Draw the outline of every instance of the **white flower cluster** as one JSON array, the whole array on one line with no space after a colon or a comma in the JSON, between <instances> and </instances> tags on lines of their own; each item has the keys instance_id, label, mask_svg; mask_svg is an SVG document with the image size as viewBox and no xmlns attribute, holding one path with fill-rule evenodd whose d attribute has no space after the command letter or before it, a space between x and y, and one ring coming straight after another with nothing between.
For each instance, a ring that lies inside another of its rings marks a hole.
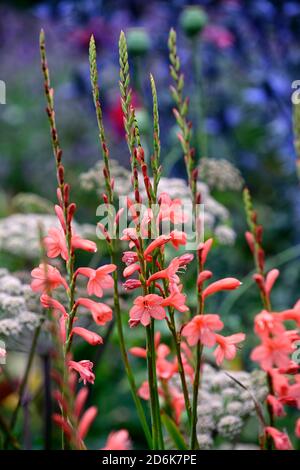
<instances>
[{"instance_id":1,"label":"white flower cluster","mask_svg":"<svg viewBox=\"0 0 300 470\"><path fill-rule=\"evenodd\" d=\"M199 391L197 413L198 413L197 430L197 436L200 449L210 449L214 447L216 437L221 437L224 445L236 443L246 423L247 419L255 413L255 405L251 395L252 392L258 402L263 402L268 393L265 373L257 370L251 373L243 371L229 371L230 377L224 371L214 369L211 365L205 364L201 372L201 387ZM176 376L176 385L180 388L180 379ZM231 377L235 378L239 382L248 389L243 388L236 382ZM192 394L192 385L190 389Z\"/></svg>"},{"instance_id":2,"label":"white flower cluster","mask_svg":"<svg viewBox=\"0 0 300 470\"><path fill-rule=\"evenodd\" d=\"M223 371L218 371L209 365L205 364L202 373L203 379L201 383L201 388L198 401L198 415L197 432L199 439L199 444L204 441L204 436L207 436L206 443L203 448L207 448L207 442L212 441L214 436L220 436L227 441L236 441L241 432L248 417L255 413L255 405L251 395L252 392L257 400L262 402L267 395L268 391L265 375L262 371L255 371L251 373L243 371L230 371L229 374L245 386L248 390L244 389Z\"/></svg>"},{"instance_id":3,"label":"white flower cluster","mask_svg":"<svg viewBox=\"0 0 300 470\"><path fill-rule=\"evenodd\" d=\"M31 213L32 214L14 214L0 220L0 251L19 256L23 259L33 260L39 257L40 250L39 233L39 228L40 226L45 234L46 234L50 227L59 227L59 223L56 216ZM74 229L76 233L84 238L95 238L95 227L87 224L81 225L74 223Z\"/></svg>"},{"instance_id":4,"label":"white flower cluster","mask_svg":"<svg viewBox=\"0 0 300 470\"><path fill-rule=\"evenodd\" d=\"M95 191L100 196L106 191L105 182L103 174L104 163L102 161L98 161L97 163L86 172L82 173L79 178L81 188L86 191ZM114 189L117 195L128 195L132 191L131 176L130 171L123 167L114 159L110 159L110 164L111 176L114 180Z\"/></svg>"},{"instance_id":5,"label":"white flower cluster","mask_svg":"<svg viewBox=\"0 0 300 470\"><path fill-rule=\"evenodd\" d=\"M20 341L24 343L26 335L34 330L40 324L41 318L41 311L39 304L38 296L32 293L29 284L24 284L15 276L11 274L5 269L0 269L0 335L8 345L13 342L15 343Z\"/></svg>"},{"instance_id":6,"label":"white flower cluster","mask_svg":"<svg viewBox=\"0 0 300 470\"><path fill-rule=\"evenodd\" d=\"M210 188L214 188L221 191L229 190L236 191L240 191L244 185L244 181L239 171L232 163L225 159L206 158L202 158L199 165L199 176L201 180L206 182Z\"/></svg>"}]
</instances>

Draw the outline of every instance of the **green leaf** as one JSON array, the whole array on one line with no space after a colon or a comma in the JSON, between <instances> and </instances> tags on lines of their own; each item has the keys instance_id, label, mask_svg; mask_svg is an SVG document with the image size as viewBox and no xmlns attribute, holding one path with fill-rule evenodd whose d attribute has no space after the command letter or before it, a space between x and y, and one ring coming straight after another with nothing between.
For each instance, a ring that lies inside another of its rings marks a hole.
<instances>
[{"instance_id":1,"label":"green leaf","mask_svg":"<svg viewBox=\"0 0 300 470\"><path fill-rule=\"evenodd\" d=\"M168 433L173 441L175 445L178 450L188 450L188 448L183 437L178 428L172 419L164 413L163 413L161 418L164 425Z\"/></svg>"}]
</instances>

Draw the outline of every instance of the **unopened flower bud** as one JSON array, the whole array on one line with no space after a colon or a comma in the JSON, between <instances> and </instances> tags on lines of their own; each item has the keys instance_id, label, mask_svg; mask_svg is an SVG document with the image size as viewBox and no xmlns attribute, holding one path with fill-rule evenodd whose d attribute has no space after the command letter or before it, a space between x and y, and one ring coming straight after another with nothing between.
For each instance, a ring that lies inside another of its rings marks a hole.
<instances>
[{"instance_id":1,"label":"unopened flower bud","mask_svg":"<svg viewBox=\"0 0 300 470\"><path fill-rule=\"evenodd\" d=\"M193 37L202 31L204 27L208 22L208 18L206 14L202 8L198 6L190 6L185 9L180 16L180 24L183 30L188 37Z\"/></svg>"},{"instance_id":2,"label":"unopened flower bud","mask_svg":"<svg viewBox=\"0 0 300 470\"><path fill-rule=\"evenodd\" d=\"M127 44L128 52L131 56L140 57L145 55L149 51L150 47L150 40L149 36L147 32L144 28L130 28L127 33Z\"/></svg>"}]
</instances>

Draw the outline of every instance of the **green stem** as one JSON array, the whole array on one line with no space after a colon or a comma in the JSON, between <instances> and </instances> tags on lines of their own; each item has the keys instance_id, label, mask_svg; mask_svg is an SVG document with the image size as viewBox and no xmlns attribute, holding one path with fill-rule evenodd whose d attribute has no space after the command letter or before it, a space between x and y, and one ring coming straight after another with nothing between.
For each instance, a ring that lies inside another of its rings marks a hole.
<instances>
[{"instance_id":1,"label":"green stem","mask_svg":"<svg viewBox=\"0 0 300 470\"><path fill-rule=\"evenodd\" d=\"M147 442L150 448L152 445L152 439L151 435L144 411L140 400L137 393L137 389L133 373L130 365L126 348L125 343L122 321L121 315L121 311L119 299L118 284L118 278L117 271L114 271L112 275L113 275L114 285L114 308L116 319L118 334L120 349L122 358L127 376L129 383L132 395L136 408ZM111 262L114 264L117 264L116 253L113 245L111 252Z\"/></svg>"},{"instance_id":2,"label":"green stem","mask_svg":"<svg viewBox=\"0 0 300 470\"><path fill-rule=\"evenodd\" d=\"M175 344L175 348L178 364L178 371L180 376L183 394L184 395L185 405L188 417L189 425L191 429L192 422L192 413L191 404L188 391L186 379L181 353L181 349L180 345L181 341L180 335L176 331L176 326L174 316L174 312L169 308L170 321L168 324L170 330Z\"/></svg>"},{"instance_id":3,"label":"green stem","mask_svg":"<svg viewBox=\"0 0 300 470\"><path fill-rule=\"evenodd\" d=\"M154 385L153 390L154 388L155 409L157 426L158 436L158 449L160 450L164 450L164 442L163 437L161 417L160 412L160 408L158 391L157 382L156 365L156 361L155 340L154 342L155 335L154 324L155 324L153 319L152 318L150 328L151 326L151 338L152 360L152 365L153 371Z\"/></svg>"},{"instance_id":4,"label":"green stem","mask_svg":"<svg viewBox=\"0 0 300 470\"><path fill-rule=\"evenodd\" d=\"M197 447L197 436L196 432L197 418L197 409L198 397L199 385L200 375L201 359L203 347L200 342L197 343L196 360L196 368L193 386L193 391L192 414L192 422L191 439L190 444L191 450L195 450Z\"/></svg>"},{"instance_id":5,"label":"green stem","mask_svg":"<svg viewBox=\"0 0 300 470\"><path fill-rule=\"evenodd\" d=\"M24 375L21 383L19 389L19 398L15 409L12 416L10 423L10 430L12 433L16 424L18 416L23 400L30 372L35 354L38 338L41 330L42 322L35 330L31 345L27 363ZM9 440L7 436L6 442L5 440L4 448L7 448Z\"/></svg>"},{"instance_id":6,"label":"green stem","mask_svg":"<svg viewBox=\"0 0 300 470\"><path fill-rule=\"evenodd\" d=\"M0 427L6 437L6 440L11 444L14 449L20 449L20 445L12 433L7 423L0 414Z\"/></svg>"}]
</instances>

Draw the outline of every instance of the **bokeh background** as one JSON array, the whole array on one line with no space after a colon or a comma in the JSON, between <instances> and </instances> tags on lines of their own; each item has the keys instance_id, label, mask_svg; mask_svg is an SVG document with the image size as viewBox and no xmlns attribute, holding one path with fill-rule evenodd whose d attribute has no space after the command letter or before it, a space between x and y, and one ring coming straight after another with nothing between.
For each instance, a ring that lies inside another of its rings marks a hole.
<instances>
[{"instance_id":1,"label":"bokeh background","mask_svg":"<svg viewBox=\"0 0 300 470\"><path fill-rule=\"evenodd\" d=\"M0 106L0 266L14 272L28 272L37 261L39 253L27 257L6 242L14 233L12 214L51 213L51 204L55 199L55 175L46 116L39 60L38 35L41 27L45 29L52 82L56 92L56 115L68 176L73 188L72 197L78 204L78 221L91 226L96 224L95 210L100 201L93 171L85 175L100 159L96 125L89 81L88 46L90 35L94 34L98 50L99 81L102 94L104 117L112 155L120 167L129 168L129 157L125 142L118 88L118 39L121 28L127 33L134 96L143 143L148 149L152 131L149 72L155 76L160 110L162 160L165 165L164 177L185 179L181 150L177 140L170 93L167 40L170 27L174 27L178 34L178 46L186 79L186 93L191 96L191 114L196 130L206 141L205 157L212 161L224 159L231 163L229 172L234 182L225 188L218 182L218 164L212 168L212 180L204 171L203 178L215 200L227 209L230 216L225 222L236 235L229 243L218 242L211 261L215 274L236 276L244 281L242 290L219 298L216 307L224 318L229 331L242 329L248 334L248 342L236 367L251 370L249 352L255 341L252 335L253 316L260 308L259 296L251 281L252 262L243 235L246 227L241 190L244 182L248 185L265 228L265 245L270 267L281 267L281 277L274 289L274 303L278 310L295 304L299 291L300 221L300 188L296 177L292 122L291 83L300 78L300 3L296 1L241 0L205 1L141 1L135 0L35 1L1 1L0 10L0 79L6 82L6 104ZM113 334L111 343L98 356L99 379L91 392L90 401L99 405L99 415L90 438L90 446L98 448L111 428L127 427L138 447L143 445ZM200 4L208 15L208 22L196 41L187 36L182 15L186 5ZM32 431L27 444L36 447L42 446L42 437ZM143 364L137 361L137 382L144 380ZM38 429L40 417L32 412L31 430ZM202 113L199 131L199 115L196 104L200 88ZM32 379L32 390L38 390L40 379L38 371ZM137 344L139 331L128 335L129 344ZM8 410L14 398L1 391ZM21 227L25 241L31 229L30 225ZM250 430L247 440L255 440L255 433ZM103 246L101 263L106 260L107 254Z\"/></svg>"}]
</instances>

